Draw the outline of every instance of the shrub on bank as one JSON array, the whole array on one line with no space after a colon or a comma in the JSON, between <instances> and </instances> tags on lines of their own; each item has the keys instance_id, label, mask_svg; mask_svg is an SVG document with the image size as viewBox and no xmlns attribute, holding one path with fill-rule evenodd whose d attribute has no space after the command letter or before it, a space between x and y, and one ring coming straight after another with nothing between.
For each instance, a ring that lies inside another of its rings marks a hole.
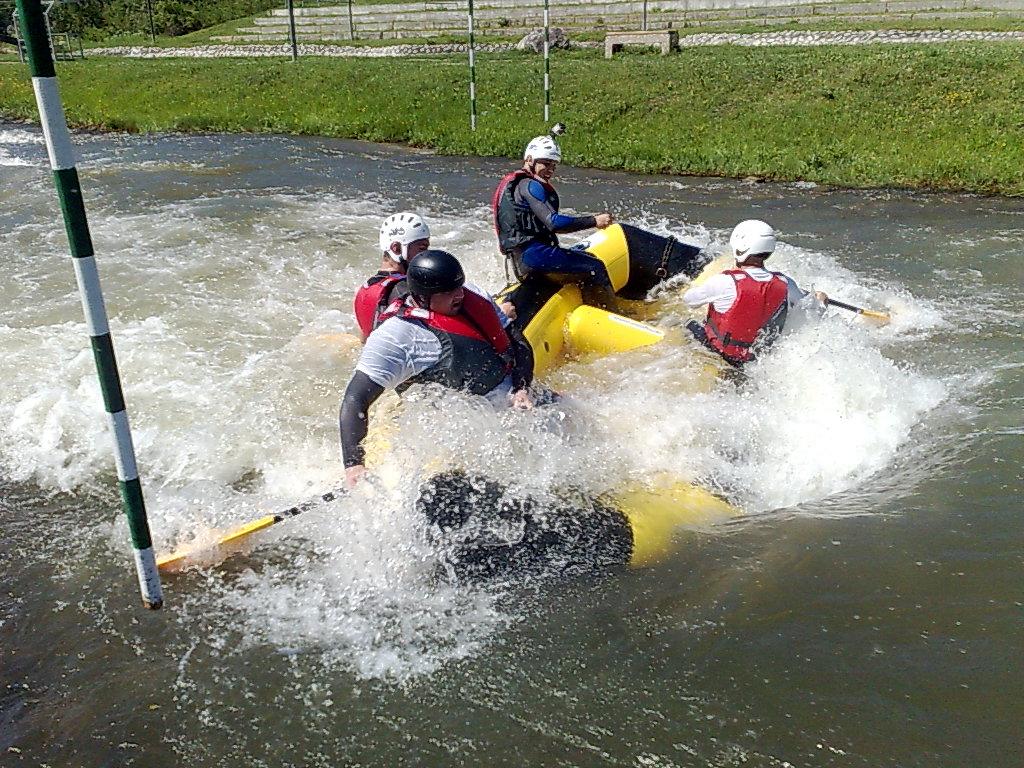
<instances>
[{"instance_id":1,"label":"shrub on bank","mask_svg":"<svg viewBox=\"0 0 1024 768\"><path fill-rule=\"evenodd\" d=\"M55 29L71 31L87 39L102 39L118 35L149 32L149 6L140 0L85 0L81 2L55 6L51 13ZM178 36L230 20L257 14L280 5L279 0L148 0L152 9L154 30L159 35Z\"/></svg>"}]
</instances>

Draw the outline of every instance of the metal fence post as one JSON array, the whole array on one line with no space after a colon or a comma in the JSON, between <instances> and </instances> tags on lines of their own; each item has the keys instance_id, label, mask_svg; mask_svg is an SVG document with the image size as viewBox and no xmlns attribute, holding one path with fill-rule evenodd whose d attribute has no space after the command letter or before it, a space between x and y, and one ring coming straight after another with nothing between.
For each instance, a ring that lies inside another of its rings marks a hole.
<instances>
[{"instance_id":1,"label":"metal fence post","mask_svg":"<svg viewBox=\"0 0 1024 768\"><path fill-rule=\"evenodd\" d=\"M287 9L289 24L289 37L291 48L291 57L293 62L297 60L298 56L297 39L295 24L293 0L287 0Z\"/></svg>"},{"instance_id":2,"label":"metal fence post","mask_svg":"<svg viewBox=\"0 0 1024 768\"><path fill-rule=\"evenodd\" d=\"M543 49L544 61L544 118L545 124L550 120L550 66L549 37L550 33L549 26L549 0L544 0L544 9L543 13L544 29L544 45Z\"/></svg>"}]
</instances>

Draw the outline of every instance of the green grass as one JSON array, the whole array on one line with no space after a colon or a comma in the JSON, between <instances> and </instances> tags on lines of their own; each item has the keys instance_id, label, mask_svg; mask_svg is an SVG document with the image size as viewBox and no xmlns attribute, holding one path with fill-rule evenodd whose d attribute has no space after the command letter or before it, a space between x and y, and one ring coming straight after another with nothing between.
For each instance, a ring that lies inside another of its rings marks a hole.
<instances>
[{"instance_id":1,"label":"green grass","mask_svg":"<svg viewBox=\"0 0 1024 768\"><path fill-rule=\"evenodd\" d=\"M1024 105L1019 97L1024 80L1024 65L1018 44L968 44L799 48L699 47L671 57L628 55L605 61L598 52L559 53L552 62L553 118L571 127L563 142L567 162L575 165L636 171L811 181L850 187L910 187L1024 195ZM97 59L58 65L69 122L77 126L135 131L239 131L313 134L412 144L450 154L517 156L528 137L542 131L541 58L523 54L495 54L478 56L479 131L469 132L466 57L395 59L213 60L144 61ZM26 70L16 64L0 63L0 115L34 119L35 105Z\"/></svg>"}]
</instances>

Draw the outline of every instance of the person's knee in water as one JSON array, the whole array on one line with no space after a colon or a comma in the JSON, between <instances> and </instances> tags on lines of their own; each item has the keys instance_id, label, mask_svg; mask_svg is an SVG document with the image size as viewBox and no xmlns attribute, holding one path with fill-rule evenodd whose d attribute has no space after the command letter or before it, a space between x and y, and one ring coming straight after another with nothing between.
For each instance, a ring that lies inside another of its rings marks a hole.
<instances>
[{"instance_id":1,"label":"person's knee in water","mask_svg":"<svg viewBox=\"0 0 1024 768\"><path fill-rule=\"evenodd\" d=\"M588 302L603 305L608 309L614 309L616 303L613 286L605 264L585 251L577 249L565 249L560 247L534 243L524 249L522 254L523 280L539 279L548 280L563 285L572 283L580 285Z\"/></svg>"}]
</instances>

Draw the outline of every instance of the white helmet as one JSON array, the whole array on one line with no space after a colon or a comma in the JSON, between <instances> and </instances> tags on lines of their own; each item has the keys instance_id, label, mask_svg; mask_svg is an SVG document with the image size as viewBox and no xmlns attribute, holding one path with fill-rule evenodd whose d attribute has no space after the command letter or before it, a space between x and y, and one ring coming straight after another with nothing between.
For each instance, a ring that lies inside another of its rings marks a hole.
<instances>
[{"instance_id":1,"label":"white helmet","mask_svg":"<svg viewBox=\"0 0 1024 768\"><path fill-rule=\"evenodd\" d=\"M776 234L772 227L762 220L745 220L737 225L733 230L729 242L736 258L740 260L753 255L769 255L776 249Z\"/></svg>"},{"instance_id":2,"label":"white helmet","mask_svg":"<svg viewBox=\"0 0 1024 768\"><path fill-rule=\"evenodd\" d=\"M551 136L538 136L531 140L525 149L523 159L532 158L532 160L553 160L556 162L561 162L562 157L560 148Z\"/></svg>"},{"instance_id":3,"label":"white helmet","mask_svg":"<svg viewBox=\"0 0 1024 768\"><path fill-rule=\"evenodd\" d=\"M381 251L394 259L395 255L391 250L391 244L398 242L401 247L401 255L397 260L402 263L407 261L408 245L419 240L429 239L430 231L424 220L419 216L413 213L400 213L389 216L382 222L379 235L379 243Z\"/></svg>"}]
</instances>

